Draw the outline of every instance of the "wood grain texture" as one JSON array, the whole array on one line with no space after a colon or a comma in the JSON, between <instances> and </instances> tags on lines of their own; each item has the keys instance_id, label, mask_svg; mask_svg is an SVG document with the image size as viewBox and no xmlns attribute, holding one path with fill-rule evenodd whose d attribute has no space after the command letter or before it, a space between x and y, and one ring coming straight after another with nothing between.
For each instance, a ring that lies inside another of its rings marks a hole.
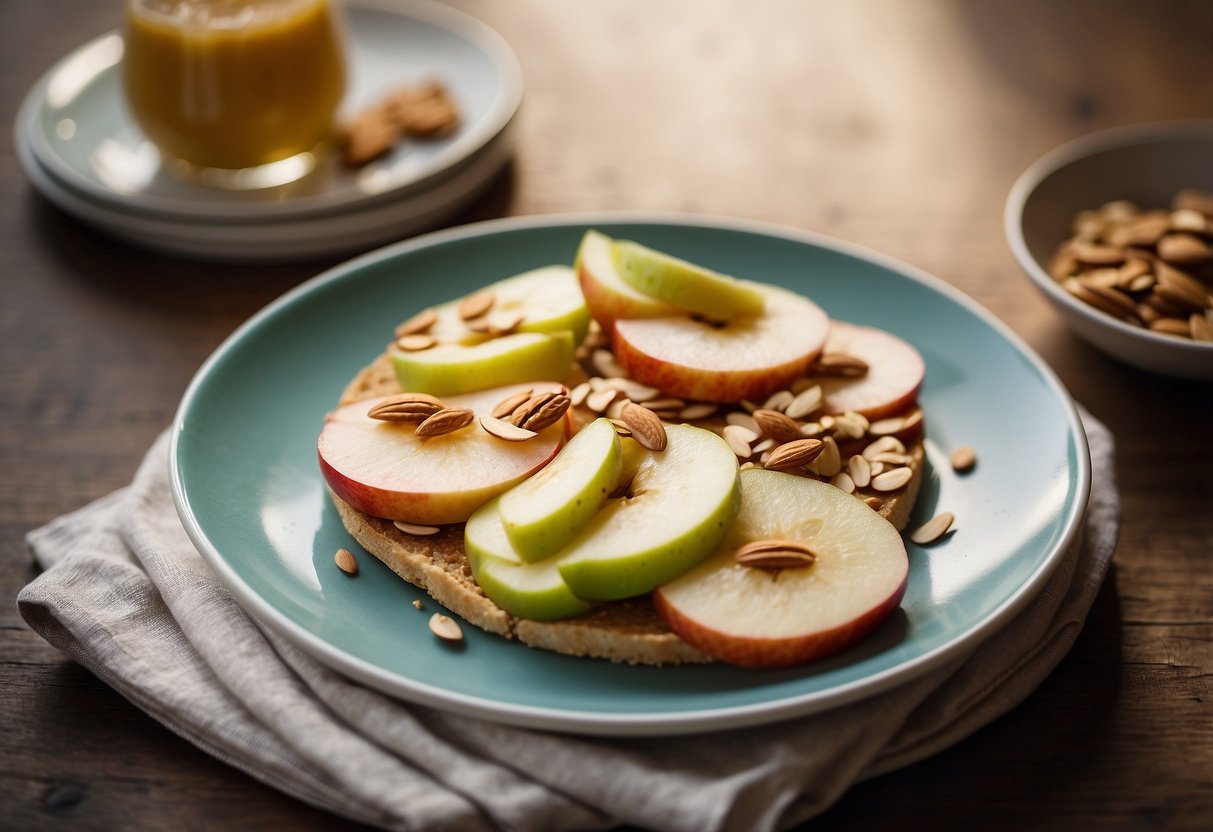
<instances>
[{"instance_id":1,"label":"wood grain texture","mask_svg":"<svg viewBox=\"0 0 1213 832\"><path fill-rule=\"evenodd\" d=\"M1213 387L1150 376L1117 364L1078 340L1021 277L1002 236L1001 205L1015 177L1042 152L1088 131L1131 122L1213 115L1213 5L1202 1L1154 3L1038 0L795 2L568 2L463 0L455 3L501 31L519 55L527 81L521 148L514 164L457 223L495 216L613 209L733 215L822 232L885 252L941 277L988 307L1043 356L1078 400L1115 431L1125 519L1113 570L1071 655L1025 704L967 740L927 761L859 785L808 828L826 830L887 828L1124 830L1213 828ZM213 348L245 318L331 261L268 267L219 266L151 254L101 236L51 206L28 186L15 160L10 129L0 131L0 315L4 372L0 392L0 592L11 601L0 608L0 816L11 829L354 828L254 781L179 740L25 628L10 599L35 574L21 538L26 531L126 483L153 437L168 424L189 378ZM119 23L118 0L17 0L0 4L0 122L11 126L21 99L39 75L69 49Z\"/></svg>"}]
</instances>

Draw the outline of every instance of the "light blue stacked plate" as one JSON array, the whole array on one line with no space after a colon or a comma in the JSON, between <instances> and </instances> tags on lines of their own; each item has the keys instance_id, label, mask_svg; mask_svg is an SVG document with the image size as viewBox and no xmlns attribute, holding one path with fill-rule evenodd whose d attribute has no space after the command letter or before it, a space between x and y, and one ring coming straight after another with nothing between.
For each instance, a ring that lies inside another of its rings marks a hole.
<instances>
[{"instance_id":1,"label":"light blue stacked plate","mask_svg":"<svg viewBox=\"0 0 1213 832\"><path fill-rule=\"evenodd\" d=\"M232 335L203 366L185 395L175 425L171 456L174 496L187 531L214 570L251 614L314 656L353 678L403 699L480 718L563 731L621 736L687 733L755 724L833 708L893 687L975 649L1036 596L1078 533L1089 489L1090 466L1085 436L1070 398L1044 363L994 317L938 279L852 246L795 231L726 220L598 215L497 221L432 234L368 254L319 276L274 302ZM883 327L917 346L928 365L922 393L929 465L914 524L945 510L956 514L956 533L927 551L911 544L910 582L900 611L867 641L827 661L787 670L755 671L723 666L633 667L542 652L466 626L463 649L452 650L432 637L425 625L434 603L421 613L409 603L425 596L367 555L354 581L333 567L338 547L357 549L329 502L317 465L316 440L324 418L349 380L383 348L385 334L409 315L494 280L546 264L571 262L580 237L590 227L641 242L737 276L778 284L809 295L834 318ZM947 452L961 443L976 447L979 465L965 477L951 471Z\"/></svg>"},{"instance_id":2,"label":"light blue stacked plate","mask_svg":"<svg viewBox=\"0 0 1213 832\"><path fill-rule=\"evenodd\" d=\"M382 8L361 3L346 5L351 81L342 113L354 113L398 87L433 78L443 82L459 105L462 123L453 135L436 140L402 142L391 154L353 171L341 165L334 152L305 177L288 185L247 191L214 190L178 178L166 169L127 111L121 88L122 39L114 31L95 39L61 60L31 90L19 112L16 128L17 155L32 184L57 206L110 234L141 245L196 257L237 260L286 260L359 250L431 227L468 204L485 189L513 155L515 119L523 93L521 71L511 50L495 32L468 15L425 0L404 0Z\"/></svg>"}]
</instances>

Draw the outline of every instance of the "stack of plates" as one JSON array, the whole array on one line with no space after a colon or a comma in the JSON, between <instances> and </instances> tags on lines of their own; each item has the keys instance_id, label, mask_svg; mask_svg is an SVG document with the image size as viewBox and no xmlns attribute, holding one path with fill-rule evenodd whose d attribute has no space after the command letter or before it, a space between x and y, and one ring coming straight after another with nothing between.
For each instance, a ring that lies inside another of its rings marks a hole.
<instances>
[{"instance_id":1,"label":"stack of plates","mask_svg":"<svg viewBox=\"0 0 1213 832\"><path fill-rule=\"evenodd\" d=\"M461 125L453 135L436 140L404 140L387 156L356 169L344 167L334 152L305 177L287 185L241 192L213 189L181 179L162 166L159 155L136 126L125 105L121 82L122 37L116 32L103 35L64 58L35 85L21 107L15 128L18 159L34 186L59 207L106 232L143 246L206 259L261 261L311 258L359 250L424 230L449 217L481 193L513 155L513 126L524 88L517 60L501 37L474 18L425 0L397 0L390 9L351 3L346 6L350 82L342 115L359 111L399 87L432 79L443 82L460 107Z\"/></svg>"}]
</instances>

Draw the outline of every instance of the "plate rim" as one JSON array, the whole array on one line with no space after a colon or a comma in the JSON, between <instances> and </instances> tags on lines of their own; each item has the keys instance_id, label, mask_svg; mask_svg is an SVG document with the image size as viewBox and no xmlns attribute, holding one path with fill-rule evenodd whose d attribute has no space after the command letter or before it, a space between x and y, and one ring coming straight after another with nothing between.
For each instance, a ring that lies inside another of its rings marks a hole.
<instances>
[{"instance_id":1,"label":"plate rim","mask_svg":"<svg viewBox=\"0 0 1213 832\"><path fill-rule=\"evenodd\" d=\"M530 215L494 219L436 231L377 249L336 265L290 289L242 323L206 359L188 385L173 420L169 453L170 483L173 501L187 534L216 575L254 618L332 669L402 701L500 724L587 736L674 736L748 727L821 712L869 698L910 681L976 649L1036 598L1081 533L1091 487L1091 460L1086 434L1074 401L1051 368L1018 334L973 298L924 270L857 244L815 232L759 220L668 212L611 211ZM1074 501L1061 536L1032 575L970 632L914 659L824 691L806 693L772 701L715 708L655 713L611 713L491 701L408 679L343 651L292 621L246 584L207 538L189 507L179 459L180 440L186 415L210 373L247 333L303 296L370 265L419 250L492 234L560 227L608 225L613 224L646 224L740 231L823 248L881 266L936 291L967 309L1015 348L1059 399L1078 453Z\"/></svg>"},{"instance_id":2,"label":"plate rim","mask_svg":"<svg viewBox=\"0 0 1213 832\"><path fill-rule=\"evenodd\" d=\"M397 186L379 192L339 198L328 192L282 201L224 202L205 207L210 203L143 195L126 195L101 186L85 177L56 153L39 126L39 116L46 107L46 95L50 80L74 57L108 38L123 39L120 27L92 37L56 60L34 83L19 106L14 125L19 140L23 136L33 157L67 186L97 202L111 205L114 209L155 218L172 217L183 221L202 220L213 223L239 223L250 218L284 220L320 217L406 197L458 169L508 127L520 110L525 87L521 65L505 38L482 20L456 8L443 5L433 0L398 0L394 5L383 0L335 0L345 8L347 16L360 10L431 22L468 41L490 57L503 81L504 93L474 129L444 150L422 175L411 177Z\"/></svg>"}]
</instances>

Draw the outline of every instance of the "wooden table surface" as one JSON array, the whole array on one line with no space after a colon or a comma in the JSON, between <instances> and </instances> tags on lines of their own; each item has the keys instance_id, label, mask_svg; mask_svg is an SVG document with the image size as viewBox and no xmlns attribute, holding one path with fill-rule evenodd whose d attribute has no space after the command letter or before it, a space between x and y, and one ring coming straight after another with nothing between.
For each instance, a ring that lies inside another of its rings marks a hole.
<instances>
[{"instance_id":1,"label":"wooden table surface","mask_svg":"<svg viewBox=\"0 0 1213 832\"><path fill-rule=\"evenodd\" d=\"M855 787L811 829L937 828L1210 829L1213 820L1213 387L1144 374L1116 363L1072 335L1020 273L1002 236L1001 211L1008 188L1028 163L1061 142L1100 128L1149 120L1213 116L1213 3L1024 0L901 2L565 2L459 0L508 39L522 60L527 88L517 159L486 196L453 222L567 211L634 209L736 216L818 231L882 251L941 277L992 310L1044 357L1075 397L1116 433L1124 520L1114 564L1073 652L1024 705L935 758ZM11 128L21 97L57 57L119 22L120 0L5 0L0 15L0 266L3 372L0 390L0 593L9 600L0 613L0 823L15 828L346 828L342 821L294 801L225 766L168 732L26 628L10 599L34 574L23 533L128 482L144 450L165 426L195 369L225 336L264 304L334 261L267 266L215 265L156 255L108 239L50 205L29 185L15 160Z\"/></svg>"}]
</instances>

